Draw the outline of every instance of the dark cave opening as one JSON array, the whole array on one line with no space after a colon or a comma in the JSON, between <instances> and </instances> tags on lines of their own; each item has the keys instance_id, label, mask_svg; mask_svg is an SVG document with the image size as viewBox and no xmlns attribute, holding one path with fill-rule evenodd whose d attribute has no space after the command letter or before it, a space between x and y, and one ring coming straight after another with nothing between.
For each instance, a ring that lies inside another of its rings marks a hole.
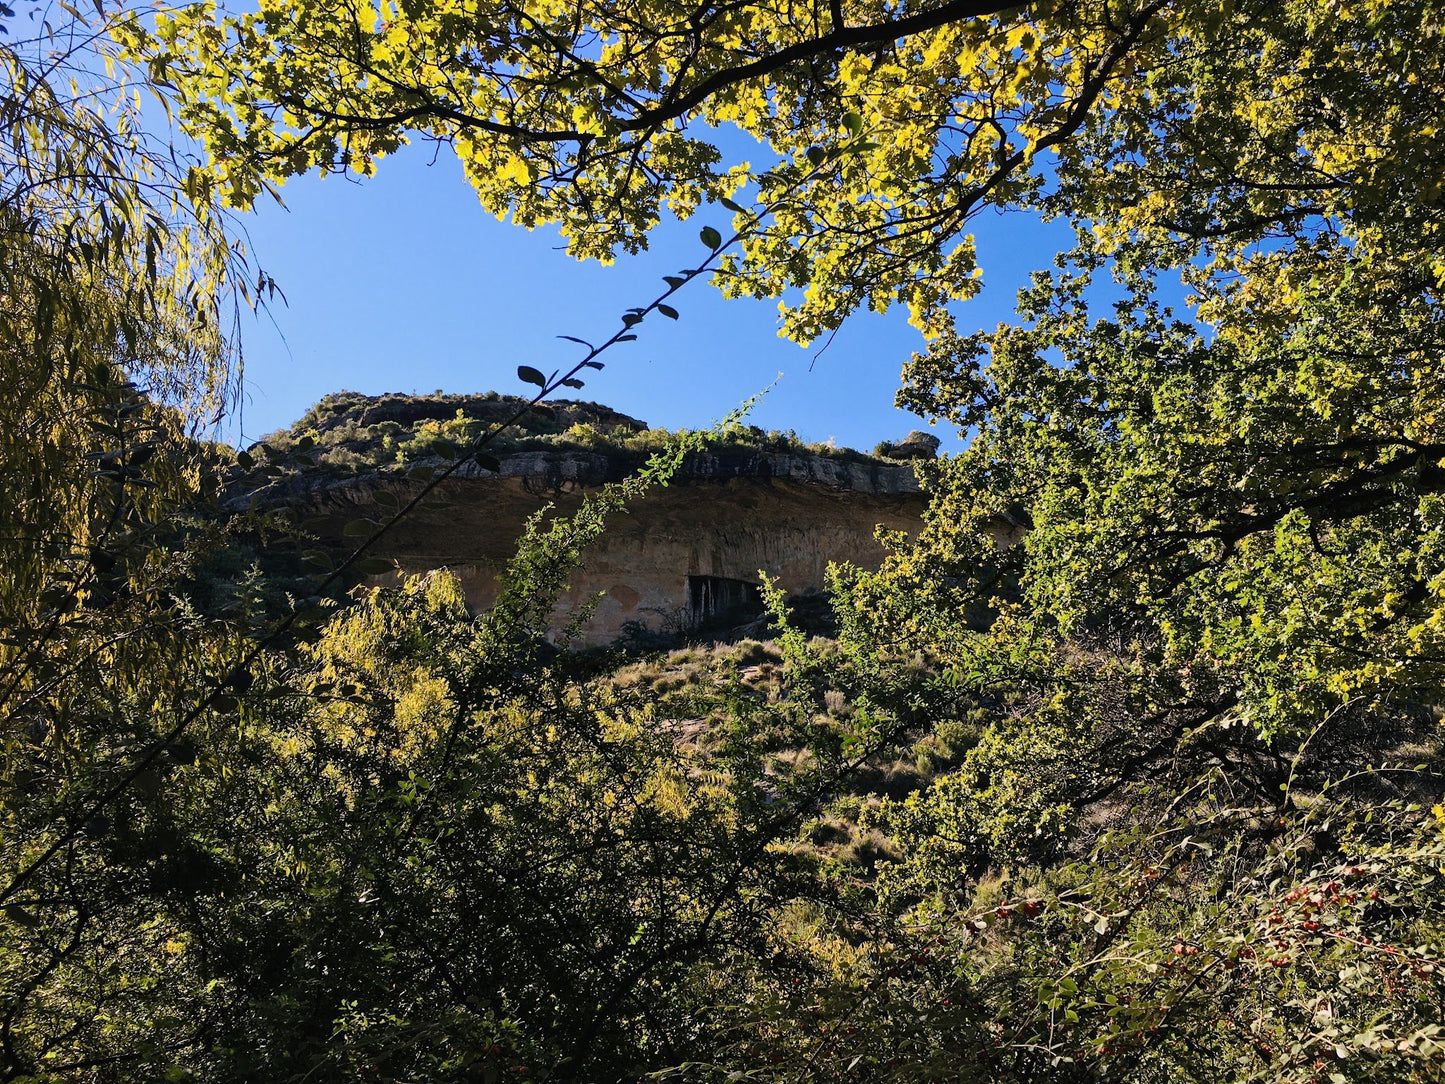
<instances>
[{"instance_id":1,"label":"dark cave opening","mask_svg":"<svg viewBox=\"0 0 1445 1084\"><path fill-rule=\"evenodd\" d=\"M716 576L688 575L688 616L693 629L711 626L741 624L761 617L764 611L763 599L759 585L748 581Z\"/></svg>"}]
</instances>

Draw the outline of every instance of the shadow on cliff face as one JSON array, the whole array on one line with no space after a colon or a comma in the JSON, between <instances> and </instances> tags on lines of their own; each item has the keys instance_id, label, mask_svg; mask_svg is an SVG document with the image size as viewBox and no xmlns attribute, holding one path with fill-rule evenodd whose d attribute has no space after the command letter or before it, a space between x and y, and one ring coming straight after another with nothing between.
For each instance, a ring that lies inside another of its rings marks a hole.
<instances>
[{"instance_id":1,"label":"shadow on cliff face","mask_svg":"<svg viewBox=\"0 0 1445 1084\"><path fill-rule=\"evenodd\" d=\"M771 615L765 612L759 587L744 581L727 580L723 582L691 583L690 605L656 628L637 621L626 622L612 648L628 655L638 655L695 645L732 644L749 639L766 639L774 633ZM809 636L837 637L838 625L830 598L826 593L817 591L788 596L786 601L792 626ZM718 581L719 577L688 577L692 581Z\"/></svg>"}]
</instances>

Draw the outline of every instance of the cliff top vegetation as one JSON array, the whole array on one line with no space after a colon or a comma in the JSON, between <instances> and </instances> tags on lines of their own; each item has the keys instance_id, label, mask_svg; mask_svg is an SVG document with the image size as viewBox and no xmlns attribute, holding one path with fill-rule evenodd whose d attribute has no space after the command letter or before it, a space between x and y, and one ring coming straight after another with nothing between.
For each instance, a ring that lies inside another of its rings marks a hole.
<instances>
[{"instance_id":1,"label":"cliff top vegetation","mask_svg":"<svg viewBox=\"0 0 1445 1084\"><path fill-rule=\"evenodd\" d=\"M493 392L465 395L368 395L342 390L324 397L290 428L266 436L249 450L270 460L297 460L333 475L367 474L451 454L475 441L488 428L506 421L525 408L519 419L490 443L489 451L500 457L526 451L601 453L638 465L671 442L674 434L597 403L560 399L528 407L528 399ZM850 462L876 462L896 446L883 442L872 455L828 442L806 442L793 431L766 430L737 422L725 428L714 445L715 451L819 456ZM907 453L887 458L909 458Z\"/></svg>"}]
</instances>

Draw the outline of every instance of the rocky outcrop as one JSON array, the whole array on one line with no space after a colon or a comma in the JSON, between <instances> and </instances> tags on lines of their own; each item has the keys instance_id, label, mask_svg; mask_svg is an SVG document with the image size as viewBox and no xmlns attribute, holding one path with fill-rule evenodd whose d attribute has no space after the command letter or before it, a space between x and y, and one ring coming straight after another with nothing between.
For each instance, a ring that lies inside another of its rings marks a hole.
<instances>
[{"instance_id":1,"label":"rocky outcrop","mask_svg":"<svg viewBox=\"0 0 1445 1084\"><path fill-rule=\"evenodd\" d=\"M822 588L829 561L846 561L876 568L885 552L874 536L877 526L913 532L920 522L924 499L909 467L883 463L843 463L785 454L723 454L691 456L671 484L648 493L612 522L605 536L589 550L558 615L560 620L600 592L606 595L583 631L584 642L599 643L618 637L631 622L655 631L676 632L718 615L707 611L707 597L747 595L744 585L758 585L760 571L776 577L785 591L802 595ZM469 464L394 529L379 552L411 572L447 567L459 576L471 604L483 608L496 599L497 571L510 557L527 518L548 503L561 515L577 509L585 492L626 475L632 464L599 454L521 452L502 459L499 474ZM407 500L418 487L399 472L336 482L312 488L305 497L322 533L338 537L346 522L360 515L377 515L381 490Z\"/></svg>"},{"instance_id":2,"label":"rocky outcrop","mask_svg":"<svg viewBox=\"0 0 1445 1084\"><path fill-rule=\"evenodd\" d=\"M688 456L668 486L655 488L614 519L604 537L588 551L558 612L559 622L600 593L604 597L581 632L584 643L606 643L632 628L674 633L757 605L760 571L774 577L788 594L803 595L822 589L830 561L876 567L885 554L875 535L878 527L913 532L920 525L924 499L911 466L854 453L817 454L800 447L774 449L727 445ZM586 492L629 475L645 461L645 453L620 442L600 448L517 447L497 453L496 471L470 461L389 533L379 552L410 573L445 567L458 575L472 604L484 608L497 597L497 572L511 556L528 517L547 504L563 515L577 508ZM343 525L361 515L375 517L413 496L420 486L406 464L344 476L313 469L290 472L270 483L262 498L303 506L320 534L341 540ZM383 410L387 423L455 417L457 397L416 408L399 396L354 403L347 426ZM618 414L613 424L624 433L642 432L642 423ZM586 403L593 429L605 408Z\"/></svg>"},{"instance_id":3,"label":"rocky outcrop","mask_svg":"<svg viewBox=\"0 0 1445 1084\"><path fill-rule=\"evenodd\" d=\"M941 441L937 436L914 429L902 441L881 443L876 450L878 455L886 458L907 460L936 458Z\"/></svg>"},{"instance_id":4,"label":"rocky outcrop","mask_svg":"<svg viewBox=\"0 0 1445 1084\"><path fill-rule=\"evenodd\" d=\"M563 430L575 424L587 424L605 433L639 432L647 428L645 423L601 404L570 400L556 400L533 406L514 396L501 396L496 393L418 396L393 393L375 396L341 392L324 398L301 423L321 434L347 423L367 428L391 422L410 427L422 421L447 421L459 414L483 422L505 422L526 406L524 429L546 426Z\"/></svg>"}]
</instances>

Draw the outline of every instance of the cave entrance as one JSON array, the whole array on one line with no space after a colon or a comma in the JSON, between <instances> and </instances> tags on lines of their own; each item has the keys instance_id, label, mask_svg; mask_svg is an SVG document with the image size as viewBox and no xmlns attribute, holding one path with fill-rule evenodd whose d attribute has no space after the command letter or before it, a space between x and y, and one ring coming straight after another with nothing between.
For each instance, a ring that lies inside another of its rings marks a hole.
<instances>
[{"instance_id":1,"label":"cave entrance","mask_svg":"<svg viewBox=\"0 0 1445 1084\"><path fill-rule=\"evenodd\" d=\"M716 576L688 575L689 601L689 618L692 628L721 627L740 624L761 617L765 611L760 586L748 581Z\"/></svg>"}]
</instances>

